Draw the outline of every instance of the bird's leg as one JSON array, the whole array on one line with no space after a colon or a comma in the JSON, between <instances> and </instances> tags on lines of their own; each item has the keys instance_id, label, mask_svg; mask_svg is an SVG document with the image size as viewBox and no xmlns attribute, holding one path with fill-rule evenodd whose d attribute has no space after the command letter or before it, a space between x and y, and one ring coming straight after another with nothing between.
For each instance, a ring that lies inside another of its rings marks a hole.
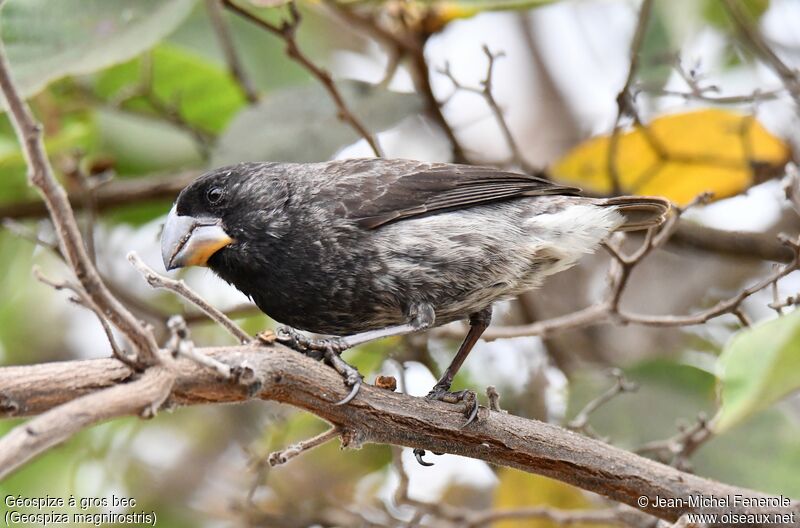
<instances>
[{"instance_id":1,"label":"bird's leg","mask_svg":"<svg viewBox=\"0 0 800 528\"><path fill-rule=\"evenodd\" d=\"M420 304L412 307L409 314L411 318L410 322L381 329L368 331L343 337L319 338L310 338L289 327L281 327L277 333L277 341L282 343L314 359L323 360L337 370L343 377L346 385L351 388L350 393L336 405L346 404L354 398L360 388L362 377L355 368L345 362L340 356L342 352L350 348L381 338L406 334L424 330L433 326L435 315L433 308L427 304Z\"/></svg>"},{"instance_id":2,"label":"bird's leg","mask_svg":"<svg viewBox=\"0 0 800 528\"><path fill-rule=\"evenodd\" d=\"M457 353L438 381L426 397L427 399L453 403L466 402L465 412L467 419L462 428L473 422L477 416L478 408L477 394L471 390L463 390L455 392L449 392L453 379L472 349L491 322L492 312L492 307L490 306L478 312L471 314L469 319L470 327L468 332ZM421 458L426 452L421 449L415 449L414 454L420 465L429 466L434 464L425 461Z\"/></svg>"}]
</instances>

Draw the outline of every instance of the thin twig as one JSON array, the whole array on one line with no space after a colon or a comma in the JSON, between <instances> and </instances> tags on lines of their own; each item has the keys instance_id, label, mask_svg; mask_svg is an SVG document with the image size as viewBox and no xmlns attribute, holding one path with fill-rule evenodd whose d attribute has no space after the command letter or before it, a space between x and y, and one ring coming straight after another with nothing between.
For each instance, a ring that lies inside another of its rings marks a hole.
<instances>
[{"instance_id":1,"label":"thin twig","mask_svg":"<svg viewBox=\"0 0 800 528\"><path fill-rule=\"evenodd\" d=\"M641 446L634 451L639 454L652 453L661 461L669 464L683 471L691 470L689 459L700 447L715 435L706 416L702 412L692 426L679 425L679 433L667 439L650 442Z\"/></svg>"},{"instance_id":2,"label":"thin twig","mask_svg":"<svg viewBox=\"0 0 800 528\"><path fill-rule=\"evenodd\" d=\"M739 0L722 0L722 4L743 40L755 54L762 58L765 62L781 79L798 106L797 110L800 111L800 77L797 72L788 66L772 49L749 19L744 8Z\"/></svg>"},{"instance_id":3,"label":"thin twig","mask_svg":"<svg viewBox=\"0 0 800 528\"><path fill-rule=\"evenodd\" d=\"M468 163L465 151L453 129L444 116L441 103L437 99L433 92L431 81L431 72L424 54L424 48L430 33L416 29L411 29L403 24L402 30L394 31L381 27L380 23L373 18L360 15L354 9L335 0L326 0L324 4L349 23L349 25L363 31L373 38L382 42L390 49L390 53L394 56L387 68L387 77L393 73L393 61L399 63L404 58L408 57L413 81L417 92L424 100L428 114L445 134L451 146L453 154L453 161L457 163Z\"/></svg>"},{"instance_id":4,"label":"thin twig","mask_svg":"<svg viewBox=\"0 0 800 528\"><path fill-rule=\"evenodd\" d=\"M716 94L720 92L720 88L715 85L702 85L696 68L691 68L687 71L680 58L676 57L673 67L688 87L688 92L666 89L659 87L653 90L649 90L643 85L639 85L640 88L656 95L680 97L686 100L697 100L719 105L752 104L763 101L774 100L782 95L787 91L785 87L769 90L756 89L751 94L722 96L708 94Z\"/></svg>"},{"instance_id":5,"label":"thin twig","mask_svg":"<svg viewBox=\"0 0 800 528\"><path fill-rule=\"evenodd\" d=\"M32 273L37 280L59 291L67 289L73 292L77 297L70 298L72 301L88 309L94 313L103 329L112 350L113 355L122 362L131 367L135 367L137 359L121 349L117 343L112 330L108 322L103 316L91 298L80 285L74 282L66 280L57 281L49 278L42 273L38 266L34 266Z\"/></svg>"},{"instance_id":6,"label":"thin twig","mask_svg":"<svg viewBox=\"0 0 800 528\"><path fill-rule=\"evenodd\" d=\"M383 153L376 137L369 132L367 128L361 121L349 108L346 102L336 86L330 73L326 70L314 64L299 48L296 38L296 31L301 21L301 16L294 2L288 2L289 18L280 25L276 25L262 19L236 4L231 0L222 0L226 7L242 17L283 40L286 46L286 52L287 56L305 68L311 75L317 79L329 94L337 108L339 118L350 125L367 143L377 157L382 157Z\"/></svg>"},{"instance_id":7,"label":"thin twig","mask_svg":"<svg viewBox=\"0 0 800 528\"><path fill-rule=\"evenodd\" d=\"M500 403L501 396L495 386L491 385L487 387L486 392L490 410L498 412L507 412L502 410Z\"/></svg>"},{"instance_id":8,"label":"thin twig","mask_svg":"<svg viewBox=\"0 0 800 528\"><path fill-rule=\"evenodd\" d=\"M220 0L206 0L206 10L209 16L210 22L222 50L229 72L239 85L246 98L251 104L258 102L259 98L258 92L252 80L247 73L237 52L233 40L229 27L224 17L224 13Z\"/></svg>"},{"instance_id":9,"label":"thin twig","mask_svg":"<svg viewBox=\"0 0 800 528\"><path fill-rule=\"evenodd\" d=\"M170 339L165 347L172 352L175 357L182 356L216 372L226 379L231 378L231 368L230 366L202 353L198 352L190 338L188 327L185 320L180 315L174 315L167 321L167 326L171 334Z\"/></svg>"},{"instance_id":10,"label":"thin twig","mask_svg":"<svg viewBox=\"0 0 800 528\"><path fill-rule=\"evenodd\" d=\"M130 252L127 257L130 262L142 275L151 287L167 289L189 301L228 331L236 339L243 344L251 342L253 338L221 311L207 302L199 295L186 285L183 280L176 280L160 275L151 268L134 252Z\"/></svg>"},{"instance_id":11,"label":"thin twig","mask_svg":"<svg viewBox=\"0 0 800 528\"><path fill-rule=\"evenodd\" d=\"M617 97L617 114L613 130L609 140L608 163L608 171L611 178L612 194L620 194L621 186L617 164L620 130L623 117L631 114L634 106L634 97L631 90L639 64L639 56L653 7L653 0L643 0L639 13L635 30L630 49L629 67L625 82Z\"/></svg>"},{"instance_id":12,"label":"thin twig","mask_svg":"<svg viewBox=\"0 0 800 528\"><path fill-rule=\"evenodd\" d=\"M65 260L62 254L57 242L46 240L33 230L11 218L3 218L2 223L3 227L16 236L41 247L49 251L62 260Z\"/></svg>"},{"instance_id":13,"label":"thin twig","mask_svg":"<svg viewBox=\"0 0 800 528\"><path fill-rule=\"evenodd\" d=\"M594 412L620 394L631 392L638 390L638 384L627 380L623 372L619 369L612 369L611 374L615 379L614 385L597 397L586 404L567 425L568 428L574 430L582 432L591 436L596 436L594 432L588 427L588 420Z\"/></svg>"},{"instance_id":14,"label":"thin twig","mask_svg":"<svg viewBox=\"0 0 800 528\"><path fill-rule=\"evenodd\" d=\"M635 325L657 327L691 326L703 324L712 319L728 314L734 315L744 324L750 324L741 307L743 302L756 293L770 287L785 276L800 268L800 240L782 238L782 242L792 255L790 261L750 286L704 310L688 315L651 315L625 311L620 308L621 299L633 269L656 248L663 246L675 230L677 219L673 218L664 225L659 233L649 236L643 245L632 255L624 255L612 245L607 245L613 257L609 271L610 283L608 294L604 300L589 307L561 316L524 325L500 327L490 327L481 337L488 341L503 338L530 336L544 336L571 329L611 323L625 325ZM461 337L464 333L459 329L445 327L435 330L438 336Z\"/></svg>"},{"instance_id":15,"label":"thin twig","mask_svg":"<svg viewBox=\"0 0 800 528\"><path fill-rule=\"evenodd\" d=\"M339 436L342 433L338 427L332 427L327 430L311 438L301 441L282 450L271 453L268 457L268 462L271 467L284 464L303 453L325 444Z\"/></svg>"},{"instance_id":16,"label":"thin twig","mask_svg":"<svg viewBox=\"0 0 800 528\"><path fill-rule=\"evenodd\" d=\"M86 243L87 252L92 263L96 265L95 235L95 230L97 219L97 208L96 191L98 187L109 180L111 176L111 172L106 172L97 177L91 176L85 172L81 166L80 160L81 154L77 151L74 156L70 156L62 170L66 176L76 182L81 192L81 198L84 210L84 239Z\"/></svg>"},{"instance_id":17,"label":"thin twig","mask_svg":"<svg viewBox=\"0 0 800 528\"><path fill-rule=\"evenodd\" d=\"M463 85L453 74L448 63L441 69L437 71L441 74L445 75L451 82L456 90L461 90L477 94L484 98L494 117L499 127L512 156L511 163L527 172L536 172L532 167L528 166L511 131L505 118L503 110L499 105L493 93L493 82L494 66L497 59L505 56L504 52L492 53L485 43L481 48L488 59L486 74L479 88Z\"/></svg>"}]
</instances>

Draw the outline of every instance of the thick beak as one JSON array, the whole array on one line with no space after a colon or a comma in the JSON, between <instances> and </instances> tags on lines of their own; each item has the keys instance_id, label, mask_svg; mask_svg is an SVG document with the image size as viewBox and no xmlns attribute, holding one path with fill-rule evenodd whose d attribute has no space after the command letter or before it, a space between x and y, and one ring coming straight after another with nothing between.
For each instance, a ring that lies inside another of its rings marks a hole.
<instances>
[{"instance_id":1,"label":"thick beak","mask_svg":"<svg viewBox=\"0 0 800 528\"><path fill-rule=\"evenodd\" d=\"M233 240L220 225L220 220L213 218L197 218L189 216L179 216L174 205L168 216L162 233L161 242L162 257L165 268L169 270L192 265L204 266L210 257L219 250L233 242Z\"/></svg>"}]
</instances>

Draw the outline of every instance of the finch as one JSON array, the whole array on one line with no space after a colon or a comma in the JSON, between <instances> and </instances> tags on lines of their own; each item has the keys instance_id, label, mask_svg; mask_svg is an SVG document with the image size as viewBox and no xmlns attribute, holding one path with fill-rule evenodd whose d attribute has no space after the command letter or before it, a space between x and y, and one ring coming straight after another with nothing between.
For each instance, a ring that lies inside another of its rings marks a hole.
<instances>
[{"instance_id":1,"label":"finch","mask_svg":"<svg viewBox=\"0 0 800 528\"><path fill-rule=\"evenodd\" d=\"M469 400L467 424L474 419L478 404L473 391L449 392L453 377L491 320L492 304L538 287L546 277L573 266L582 255L593 252L613 231L644 230L661 224L670 206L666 199L645 197L618 197L603 199L580 196L577 188L559 185L543 178L485 167L376 158L305 164L260 162L223 167L206 173L181 191L167 219L162 237L162 257L167 270L192 265L207 266L254 301L266 315L295 329L337 337L325 341L308 339L291 330L278 335L306 352L318 350L345 376L354 396L360 381L337 355L344 349L377 338L420 331L459 320L468 320L470 328L455 357L427 398L451 402Z\"/></svg>"}]
</instances>

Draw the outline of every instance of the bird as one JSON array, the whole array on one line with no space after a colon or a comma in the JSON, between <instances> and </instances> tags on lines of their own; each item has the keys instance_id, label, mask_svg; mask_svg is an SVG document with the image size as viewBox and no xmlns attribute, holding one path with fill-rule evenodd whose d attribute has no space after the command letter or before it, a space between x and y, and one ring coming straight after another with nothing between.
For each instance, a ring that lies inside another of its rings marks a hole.
<instances>
[{"instance_id":1,"label":"bird","mask_svg":"<svg viewBox=\"0 0 800 528\"><path fill-rule=\"evenodd\" d=\"M579 188L561 185L546 178L489 167L399 159L369 158L310 163L246 162L214 169L199 177L180 192L166 220L161 239L162 258L167 271L186 266L206 266L251 299L268 316L286 326L277 332L279 339L317 359L324 359L341 373L351 390L341 405L355 397L362 377L339 357L343 350L374 339L417 332L460 320L470 323L465 339L427 398L453 403L465 402L466 426L475 419L478 407L476 394L470 390L450 392L453 378L491 321L493 304L539 287L545 278L575 264L582 255L595 251L613 232L652 229L663 222L671 204L658 197L627 196L604 198L582 196ZM324 339L305 337L299 330L333 337Z\"/></svg>"}]
</instances>

